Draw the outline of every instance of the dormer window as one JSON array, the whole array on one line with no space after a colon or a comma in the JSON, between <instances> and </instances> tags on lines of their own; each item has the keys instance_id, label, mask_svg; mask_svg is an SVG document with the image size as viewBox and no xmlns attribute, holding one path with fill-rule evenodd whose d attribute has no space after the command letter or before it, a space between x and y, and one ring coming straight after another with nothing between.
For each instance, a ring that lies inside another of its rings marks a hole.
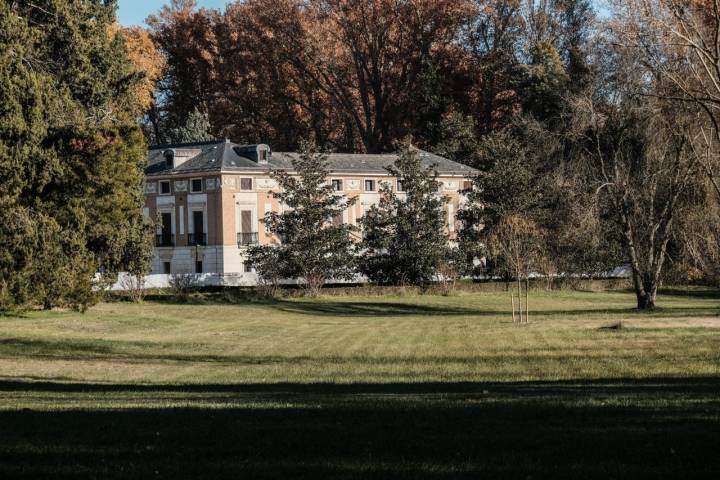
<instances>
[{"instance_id":1,"label":"dormer window","mask_svg":"<svg viewBox=\"0 0 720 480\"><path fill-rule=\"evenodd\" d=\"M163 153L163 154L165 158L165 167L168 169L173 169L174 167L174 159L175 155L173 150L168 150Z\"/></svg>"},{"instance_id":2,"label":"dormer window","mask_svg":"<svg viewBox=\"0 0 720 480\"><path fill-rule=\"evenodd\" d=\"M234 152L239 156L247 159L259 164L268 164L271 153L270 147L266 144L252 144L250 145L238 145L233 147Z\"/></svg>"}]
</instances>

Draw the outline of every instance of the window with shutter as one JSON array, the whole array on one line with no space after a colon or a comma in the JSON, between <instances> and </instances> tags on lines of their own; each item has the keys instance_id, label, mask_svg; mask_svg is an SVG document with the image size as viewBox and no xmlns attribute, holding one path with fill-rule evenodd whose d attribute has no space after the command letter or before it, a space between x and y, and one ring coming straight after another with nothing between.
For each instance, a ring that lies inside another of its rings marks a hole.
<instances>
[{"instance_id":1,"label":"window with shutter","mask_svg":"<svg viewBox=\"0 0 720 480\"><path fill-rule=\"evenodd\" d=\"M250 233L253 231L252 226L252 212L249 210L241 210L241 232L246 233Z\"/></svg>"}]
</instances>

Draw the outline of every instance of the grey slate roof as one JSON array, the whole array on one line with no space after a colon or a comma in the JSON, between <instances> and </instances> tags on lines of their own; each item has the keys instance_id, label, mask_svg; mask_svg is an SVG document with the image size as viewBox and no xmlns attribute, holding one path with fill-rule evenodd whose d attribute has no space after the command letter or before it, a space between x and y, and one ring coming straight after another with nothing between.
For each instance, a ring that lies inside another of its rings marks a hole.
<instances>
[{"instance_id":1,"label":"grey slate roof","mask_svg":"<svg viewBox=\"0 0 720 480\"><path fill-rule=\"evenodd\" d=\"M300 154L293 152L272 152L266 164L260 164L237 153L234 148L241 146L225 140L218 140L205 142L151 146L148 151L145 172L146 176L153 176L208 172L265 172L275 169L292 170L292 159ZM385 167L393 163L398 156L394 154L362 154L332 153L327 156L331 172L369 174L386 173ZM437 155L419 150L422 162L425 167L433 165L440 175L472 175L476 173L475 169ZM201 150L198 154L175 168L170 169L165 166L163 151L175 148Z\"/></svg>"}]
</instances>

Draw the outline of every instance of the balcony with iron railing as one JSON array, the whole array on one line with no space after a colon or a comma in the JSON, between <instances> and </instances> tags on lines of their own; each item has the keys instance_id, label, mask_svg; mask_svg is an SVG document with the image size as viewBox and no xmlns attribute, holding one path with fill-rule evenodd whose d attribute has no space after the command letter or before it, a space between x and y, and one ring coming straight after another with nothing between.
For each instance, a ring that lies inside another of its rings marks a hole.
<instances>
[{"instance_id":1,"label":"balcony with iron railing","mask_svg":"<svg viewBox=\"0 0 720 480\"><path fill-rule=\"evenodd\" d=\"M189 233L187 238L189 246L203 246L207 245L207 233Z\"/></svg>"},{"instance_id":2,"label":"balcony with iron railing","mask_svg":"<svg viewBox=\"0 0 720 480\"><path fill-rule=\"evenodd\" d=\"M258 232L238 232L237 235L237 240L238 246L254 245L258 244Z\"/></svg>"},{"instance_id":3,"label":"balcony with iron railing","mask_svg":"<svg viewBox=\"0 0 720 480\"><path fill-rule=\"evenodd\" d=\"M155 244L158 247L173 247L175 244L175 238L174 234L165 233L161 233L156 235Z\"/></svg>"}]
</instances>

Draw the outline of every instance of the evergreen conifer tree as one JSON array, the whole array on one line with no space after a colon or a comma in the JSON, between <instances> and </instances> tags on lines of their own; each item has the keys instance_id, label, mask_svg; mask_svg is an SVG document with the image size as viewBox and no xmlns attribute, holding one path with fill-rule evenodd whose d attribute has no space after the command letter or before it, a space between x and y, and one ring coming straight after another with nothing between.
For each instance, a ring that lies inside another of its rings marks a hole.
<instances>
[{"instance_id":1,"label":"evergreen conifer tree","mask_svg":"<svg viewBox=\"0 0 720 480\"><path fill-rule=\"evenodd\" d=\"M207 113L201 113L196 107L188 116L184 125L171 130L171 140L176 143L181 143L200 142L215 139L210 133L211 127Z\"/></svg>"},{"instance_id":2,"label":"evergreen conifer tree","mask_svg":"<svg viewBox=\"0 0 720 480\"><path fill-rule=\"evenodd\" d=\"M129 249L116 238L127 228L142 228L144 141L136 120L140 113L130 96L137 78L132 75L122 36L110 27L115 19L115 3L96 0L39 0L35 2L0 2L0 239L0 308L21 308L28 305L85 307L94 301L93 276L99 268L110 274L124 265L110 264L105 259L122 257L113 253L113 249ZM131 242L143 236L124 236Z\"/></svg>"},{"instance_id":3,"label":"evergreen conifer tree","mask_svg":"<svg viewBox=\"0 0 720 480\"><path fill-rule=\"evenodd\" d=\"M355 273L355 247L350 237L353 227L341 221L343 212L355 202L336 193L327 181L328 173L327 156L319 152L313 144L304 143L301 147L301 152L293 161L294 173L281 170L272 173L272 177L279 183L280 191L272 193L284 206L284 212L269 212L264 219L268 230L282 242L278 245L267 245L251 248L248 253L250 263L254 265L260 274L271 272L274 277L299 278L310 295L316 295L327 280L351 279ZM267 249L277 249L271 253Z\"/></svg>"},{"instance_id":4,"label":"evergreen conifer tree","mask_svg":"<svg viewBox=\"0 0 720 480\"><path fill-rule=\"evenodd\" d=\"M362 243L361 270L372 281L383 284L424 286L435 280L438 267L448 254L448 237L446 232L444 206L448 200L439 193L440 183L437 179L437 172L431 167L423 167L417 150L408 144L401 146L398 159L387 169L389 174L401 180L402 193L395 192L388 183L383 186L379 203L368 210L361 221L365 233Z\"/></svg>"}]
</instances>

